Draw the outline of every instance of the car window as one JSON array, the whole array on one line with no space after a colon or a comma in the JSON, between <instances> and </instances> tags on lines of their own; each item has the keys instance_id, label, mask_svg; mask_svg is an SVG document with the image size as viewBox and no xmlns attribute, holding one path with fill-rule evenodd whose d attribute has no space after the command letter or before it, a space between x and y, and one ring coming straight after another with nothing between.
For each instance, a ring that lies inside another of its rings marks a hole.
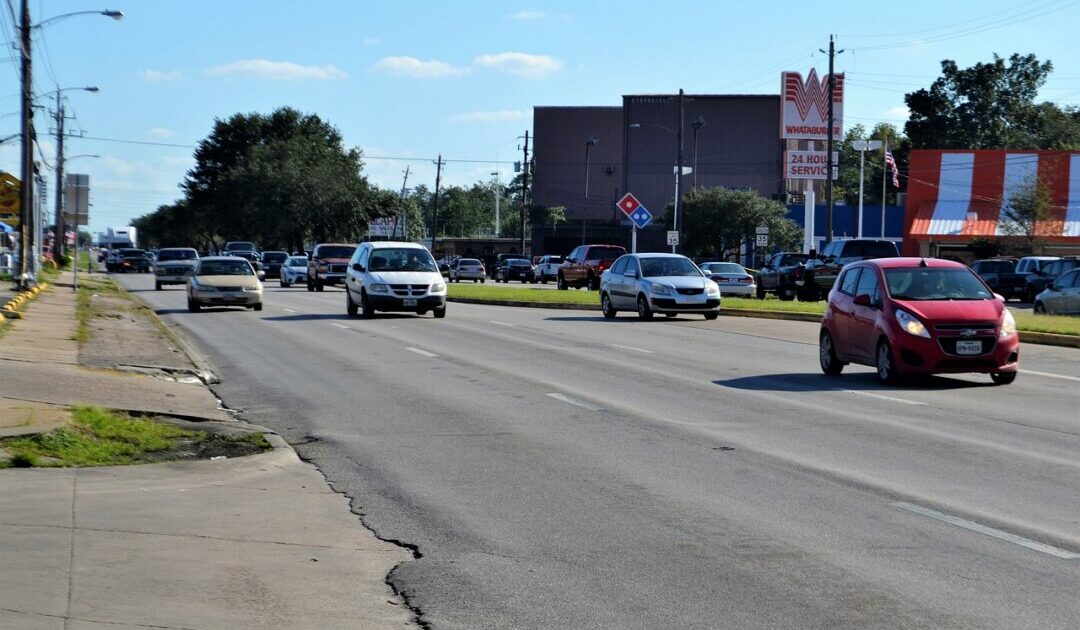
<instances>
[{"instance_id":1,"label":"car window","mask_svg":"<svg viewBox=\"0 0 1080 630\"><path fill-rule=\"evenodd\" d=\"M894 243L883 241L854 241L849 243L845 256L856 256L870 259L888 257L895 257L897 253Z\"/></svg>"},{"instance_id":2,"label":"car window","mask_svg":"<svg viewBox=\"0 0 1080 630\"><path fill-rule=\"evenodd\" d=\"M580 260L581 247L576 247L567 258L568 261L577 262Z\"/></svg>"},{"instance_id":3,"label":"car window","mask_svg":"<svg viewBox=\"0 0 1080 630\"><path fill-rule=\"evenodd\" d=\"M318 258L351 258L356 248L353 246L326 246L318 248L316 256Z\"/></svg>"},{"instance_id":4,"label":"car window","mask_svg":"<svg viewBox=\"0 0 1080 630\"><path fill-rule=\"evenodd\" d=\"M198 276L212 276L225 275L248 276L254 275L254 271L249 263L239 257L235 260L204 260L200 262L197 273Z\"/></svg>"},{"instance_id":5,"label":"car window","mask_svg":"<svg viewBox=\"0 0 1080 630\"><path fill-rule=\"evenodd\" d=\"M372 251L369 271L375 272L380 271L411 271L438 272L438 268L431 255L426 249L416 248L382 248Z\"/></svg>"},{"instance_id":6,"label":"car window","mask_svg":"<svg viewBox=\"0 0 1080 630\"><path fill-rule=\"evenodd\" d=\"M787 254L785 255L779 255L778 258L779 262L776 264L779 266L787 266L805 262L809 259L808 255L802 254Z\"/></svg>"},{"instance_id":7,"label":"car window","mask_svg":"<svg viewBox=\"0 0 1080 630\"><path fill-rule=\"evenodd\" d=\"M895 300L975 300L990 299L994 296L972 270L964 268L935 268L913 267L911 268L893 268L885 270L886 285L889 293Z\"/></svg>"},{"instance_id":8,"label":"car window","mask_svg":"<svg viewBox=\"0 0 1080 630\"><path fill-rule=\"evenodd\" d=\"M641 268L643 277L701 276L700 270L687 258L675 256L664 256L662 257L650 257L640 259Z\"/></svg>"},{"instance_id":9,"label":"car window","mask_svg":"<svg viewBox=\"0 0 1080 630\"><path fill-rule=\"evenodd\" d=\"M877 303L879 300L879 282L877 274L872 268L865 267L860 275L855 293L856 296L861 295L869 295L872 302Z\"/></svg>"},{"instance_id":10,"label":"car window","mask_svg":"<svg viewBox=\"0 0 1080 630\"><path fill-rule=\"evenodd\" d=\"M730 274L745 273L744 268L735 263L709 263L711 264L704 265L702 269L710 273L726 273Z\"/></svg>"},{"instance_id":11,"label":"car window","mask_svg":"<svg viewBox=\"0 0 1080 630\"><path fill-rule=\"evenodd\" d=\"M558 264L562 262L562 256L547 256L545 262L552 264Z\"/></svg>"},{"instance_id":12,"label":"car window","mask_svg":"<svg viewBox=\"0 0 1080 630\"><path fill-rule=\"evenodd\" d=\"M1013 273L1015 268L1014 265L1011 261L981 261L976 263L978 267L977 272L981 274L988 273Z\"/></svg>"},{"instance_id":13,"label":"car window","mask_svg":"<svg viewBox=\"0 0 1080 630\"><path fill-rule=\"evenodd\" d=\"M589 260L597 260L614 259L627 253L620 247L590 247L587 255Z\"/></svg>"},{"instance_id":14,"label":"car window","mask_svg":"<svg viewBox=\"0 0 1080 630\"><path fill-rule=\"evenodd\" d=\"M464 258L458 260L457 265L458 267L465 266L477 266L481 265L480 261L476 259Z\"/></svg>"},{"instance_id":15,"label":"car window","mask_svg":"<svg viewBox=\"0 0 1080 630\"><path fill-rule=\"evenodd\" d=\"M612 265L611 272L614 274L622 274L625 272L629 258L625 256L617 260L613 266Z\"/></svg>"},{"instance_id":16,"label":"car window","mask_svg":"<svg viewBox=\"0 0 1080 630\"><path fill-rule=\"evenodd\" d=\"M861 268L856 267L846 270L840 278L839 289L842 293L849 295L854 296L859 274Z\"/></svg>"},{"instance_id":17,"label":"car window","mask_svg":"<svg viewBox=\"0 0 1080 630\"><path fill-rule=\"evenodd\" d=\"M173 260L193 260L197 259L197 253L193 250L184 250L161 250L157 256L157 260L163 262Z\"/></svg>"},{"instance_id":18,"label":"car window","mask_svg":"<svg viewBox=\"0 0 1080 630\"><path fill-rule=\"evenodd\" d=\"M1055 281L1055 287L1059 289L1076 287L1080 286L1080 272L1075 270L1064 274L1061 277Z\"/></svg>"}]
</instances>

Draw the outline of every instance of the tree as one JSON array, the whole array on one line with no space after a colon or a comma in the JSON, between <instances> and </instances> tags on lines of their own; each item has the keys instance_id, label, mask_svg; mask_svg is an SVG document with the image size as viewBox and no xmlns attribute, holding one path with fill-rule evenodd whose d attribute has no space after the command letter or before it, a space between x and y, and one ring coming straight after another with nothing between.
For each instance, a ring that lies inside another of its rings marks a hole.
<instances>
[{"instance_id":1,"label":"tree","mask_svg":"<svg viewBox=\"0 0 1080 630\"><path fill-rule=\"evenodd\" d=\"M736 254L744 241L753 238L757 226L769 227L770 241L776 246L786 250L796 248L802 243L802 229L794 222L787 218L787 208L779 203L765 198L751 190L734 190L722 188L711 188L692 191L684 196L680 209L683 238L682 250L690 257L715 256L722 261ZM669 204L665 219L670 227L673 206Z\"/></svg>"},{"instance_id":2,"label":"tree","mask_svg":"<svg viewBox=\"0 0 1080 630\"><path fill-rule=\"evenodd\" d=\"M906 174L911 142L891 124L882 122L875 125L868 135L863 125L857 124L849 129L839 147L839 170L838 179L834 186L834 195L845 200L848 205L858 206L859 178L859 151L854 149L854 142L858 140L878 140L886 142L896 161L899 172ZM900 192L906 186L906 180L901 179L901 189L893 188L891 173L885 173L884 150L866 152L864 168L864 206L880 205L882 189L881 185L883 173L886 177L886 199L890 199L890 193Z\"/></svg>"},{"instance_id":3,"label":"tree","mask_svg":"<svg viewBox=\"0 0 1080 630\"><path fill-rule=\"evenodd\" d=\"M961 70L953 60L942 60L942 76L935 80L928 89L921 89L905 95L905 102L912 113L904 129L914 148L969 149L1009 149L1080 148L1080 118L1075 109L1063 110L1052 103L1034 103L1038 92L1053 68L1051 61L1040 63L1033 54L1022 56L1014 53L1007 61L995 54L992 63L979 63Z\"/></svg>"},{"instance_id":4,"label":"tree","mask_svg":"<svg viewBox=\"0 0 1080 630\"><path fill-rule=\"evenodd\" d=\"M555 233L558 224L566 222L566 208L563 206L553 206L546 209L546 216L547 222L551 224L553 229L553 234Z\"/></svg>"},{"instance_id":5,"label":"tree","mask_svg":"<svg viewBox=\"0 0 1080 630\"><path fill-rule=\"evenodd\" d=\"M1021 238L1025 244L1025 253L1033 254L1041 238L1051 235L1050 224L1054 207L1049 187L1036 177L1027 180L1003 205L999 217L998 227L1002 234Z\"/></svg>"}]
</instances>

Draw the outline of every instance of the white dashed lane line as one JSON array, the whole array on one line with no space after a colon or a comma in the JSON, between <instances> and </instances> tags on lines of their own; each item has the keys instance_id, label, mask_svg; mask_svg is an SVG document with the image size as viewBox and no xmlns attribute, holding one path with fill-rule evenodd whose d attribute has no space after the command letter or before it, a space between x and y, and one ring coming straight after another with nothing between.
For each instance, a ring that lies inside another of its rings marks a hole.
<instances>
[{"instance_id":1,"label":"white dashed lane line","mask_svg":"<svg viewBox=\"0 0 1080 630\"><path fill-rule=\"evenodd\" d=\"M901 403L916 406L927 406L927 403L889 396L868 392L853 390L843 390L848 393L876 398L878 399Z\"/></svg>"},{"instance_id":2,"label":"white dashed lane line","mask_svg":"<svg viewBox=\"0 0 1080 630\"><path fill-rule=\"evenodd\" d=\"M349 330L350 328L349 326L345 325L335 322L330 322L330 325L342 329Z\"/></svg>"},{"instance_id":3,"label":"white dashed lane line","mask_svg":"<svg viewBox=\"0 0 1080 630\"><path fill-rule=\"evenodd\" d=\"M576 399L560 393L546 393L547 396L560 401L591 411L595 412L604 410L601 407Z\"/></svg>"},{"instance_id":4,"label":"white dashed lane line","mask_svg":"<svg viewBox=\"0 0 1080 630\"><path fill-rule=\"evenodd\" d=\"M438 357L439 355L428 351L413 347L405 347L406 350L425 357L434 358Z\"/></svg>"},{"instance_id":5,"label":"white dashed lane line","mask_svg":"<svg viewBox=\"0 0 1080 630\"><path fill-rule=\"evenodd\" d=\"M622 345L618 344L609 344L610 347L641 353L646 354L653 354L653 351L648 350L631 346Z\"/></svg>"},{"instance_id":6,"label":"white dashed lane line","mask_svg":"<svg viewBox=\"0 0 1080 630\"><path fill-rule=\"evenodd\" d=\"M1021 369L1020 372L1025 375L1032 375L1036 376L1080 382L1080 377L1076 377L1072 376L1049 373L1025 369Z\"/></svg>"}]
</instances>

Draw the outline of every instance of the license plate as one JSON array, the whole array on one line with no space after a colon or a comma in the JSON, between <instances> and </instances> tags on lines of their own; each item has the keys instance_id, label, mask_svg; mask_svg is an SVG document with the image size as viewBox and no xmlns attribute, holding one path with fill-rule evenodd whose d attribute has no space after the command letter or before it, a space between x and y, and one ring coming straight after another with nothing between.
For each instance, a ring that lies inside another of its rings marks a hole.
<instances>
[{"instance_id":1,"label":"license plate","mask_svg":"<svg viewBox=\"0 0 1080 630\"><path fill-rule=\"evenodd\" d=\"M417 304L417 300L413 298L405 298L407 299L403 299L403 306L409 307L416 306Z\"/></svg>"},{"instance_id":2,"label":"license plate","mask_svg":"<svg viewBox=\"0 0 1080 630\"><path fill-rule=\"evenodd\" d=\"M977 340L973 341L957 341L956 346L956 353L962 355L976 355L982 353L982 342Z\"/></svg>"}]
</instances>

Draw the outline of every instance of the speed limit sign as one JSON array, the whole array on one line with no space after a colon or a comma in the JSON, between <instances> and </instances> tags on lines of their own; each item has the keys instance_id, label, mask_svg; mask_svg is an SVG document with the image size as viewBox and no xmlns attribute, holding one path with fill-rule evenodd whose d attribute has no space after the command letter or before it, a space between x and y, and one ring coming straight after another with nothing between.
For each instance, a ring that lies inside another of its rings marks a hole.
<instances>
[{"instance_id":1,"label":"speed limit sign","mask_svg":"<svg viewBox=\"0 0 1080 630\"><path fill-rule=\"evenodd\" d=\"M768 246L768 234L756 234L756 246L760 247L764 247Z\"/></svg>"}]
</instances>

